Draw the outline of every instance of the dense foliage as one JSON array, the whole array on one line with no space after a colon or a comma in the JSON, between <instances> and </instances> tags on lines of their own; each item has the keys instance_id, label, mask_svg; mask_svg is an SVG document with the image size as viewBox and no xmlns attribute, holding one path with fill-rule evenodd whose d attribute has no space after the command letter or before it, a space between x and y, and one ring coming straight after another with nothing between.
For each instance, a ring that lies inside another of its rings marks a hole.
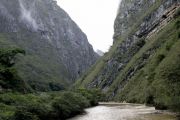
<instances>
[{"instance_id":1,"label":"dense foliage","mask_svg":"<svg viewBox=\"0 0 180 120\"><path fill-rule=\"evenodd\" d=\"M19 93L12 93L0 94L0 120L50 120L63 120L65 119L81 113L84 111L84 108L96 105L98 104L98 99L100 98L99 94L94 93L94 91L83 90L81 89L82 90L77 90L73 92L69 91L70 92L61 92L43 93L25 94L23 95Z\"/></svg>"},{"instance_id":2,"label":"dense foliage","mask_svg":"<svg viewBox=\"0 0 180 120\"><path fill-rule=\"evenodd\" d=\"M6 90L13 90L21 92L25 92L29 89L28 88L24 81L19 77L15 68L14 69L15 61L15 56L20 53L23 54L25 54L25 51L20 49L0 49L0 87L1 91Z\"/></svg>"},{"instance_id":3,"label":"dense foliage","mask_svg":"<svg viewBox=\"0 0 180 120\"><path fill-rule=\"evenodd\" d=\"M19 77L17 72L15 68L14 67L16 60L16 55L20 53L25 55L25 51L20 49L1 49L0 52L0 120L63 120L65 119L81 113L84 111L84 108L92 106L97 105L101 97L101 93L96 90L86 90L82 89L66 92L62 92L42 93L35 93L35 91L32 91L30 87ZM52 86L54 90L58 90L58 88L54 86L56 85L50 85Z\"/></svg>"}]
</instances>

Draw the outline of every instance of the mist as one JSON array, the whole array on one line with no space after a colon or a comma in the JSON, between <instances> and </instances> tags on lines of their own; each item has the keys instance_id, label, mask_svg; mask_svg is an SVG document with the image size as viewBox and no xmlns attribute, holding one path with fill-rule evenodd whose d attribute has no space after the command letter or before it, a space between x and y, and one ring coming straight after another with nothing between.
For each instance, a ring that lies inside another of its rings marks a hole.
<instances>
[{"instance_id":1,"label":"mist","mask_svg":"<svg viewBox=\"0 0 180 120\"><path fill-rule=\"evenodd\" d=\"M29 7L29 9L26 8L22 0L19 0L20 7L21 13L21 20L25 22L31 27L35 30L39 29L38 28L38 26L35 19L32 17L32 12L34 1L31 5L31 7Z\"/></svg>"}]
</instances>

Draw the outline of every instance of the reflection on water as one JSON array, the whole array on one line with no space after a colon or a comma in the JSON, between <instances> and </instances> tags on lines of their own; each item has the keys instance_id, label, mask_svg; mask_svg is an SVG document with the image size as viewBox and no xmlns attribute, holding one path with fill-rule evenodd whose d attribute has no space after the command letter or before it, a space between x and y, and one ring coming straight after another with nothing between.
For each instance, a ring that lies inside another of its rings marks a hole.
<instances>
[{"instance_id":1,"label":"reflection on water","mask_svg":"<svg viewBox=\"0 0 180 120\"><path fill-rule=\"evenodd\" d=\"M86 109L86 114L82 115L80 115L68 120L175 120L175 115L170 114L156 111L154 107L148 107L144 105L130 104L105 104L92 108Z\"/></svg>"}]
</instances>

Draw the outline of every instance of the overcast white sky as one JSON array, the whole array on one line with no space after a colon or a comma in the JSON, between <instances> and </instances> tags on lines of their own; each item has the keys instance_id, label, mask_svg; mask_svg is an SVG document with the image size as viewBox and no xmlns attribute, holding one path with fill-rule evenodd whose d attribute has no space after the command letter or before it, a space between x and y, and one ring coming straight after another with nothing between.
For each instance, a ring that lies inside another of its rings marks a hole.
<instances>
[{"instance_id":1,"label":"overcast white sky","mask_svg":"<svg viewBox=\"0 0 180 120\"><path fill-rule=\"evenodd\" d=\"M93 46L94 50L96 50L98 49L103 51L106 52L112 44L113 40L112 41L113 31L114 31L113 28L114 22L117 12L118 7L121 0L57 0L60 7L64 9L79 26L82 30L87 36L89 41Z\"/></svg>"}]
</instances>

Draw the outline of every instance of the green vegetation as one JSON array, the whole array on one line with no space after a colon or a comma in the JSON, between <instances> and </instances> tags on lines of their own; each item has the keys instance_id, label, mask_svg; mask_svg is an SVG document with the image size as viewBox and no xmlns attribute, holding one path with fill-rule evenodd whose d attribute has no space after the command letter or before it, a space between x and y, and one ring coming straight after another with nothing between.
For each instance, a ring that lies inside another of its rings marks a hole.
<instances>
[{"instance_id":1,"label":"green vegetation","mask_svg":"<svg viewBox=\"0 0 180 120\"><path fill-rule=\"evenodd\" d=\"M110 49L108 53L107 53L99 60L96 63L84 76L77 81L75 86L78 87L87 87L89 83L90 83L94 80L99 76L101 76L102 72L108 65L108 63L107 62L112 59L117 59L122 58L124 59L118 51L119 47L127 38L131 36L136 32L143 21L144 19L154 11L157 10L162 3L162 1L164 2L164 0L160 0L156 0L154 4L153 5L149 7L149 4L147 0L145 0L144 3L145 3L143 8L144 10L140 12L134 13L134 12L130 15L128 16L131 16L126 19L121 19L119 20L117 16L118 25L119 24L125 24L128 29L124 34L120 36L115 39L113 45ZM139 47L142 47L145 43L145 42L142 37L137 44L141 45L140 46L136 45ZM130 51L126 53L126 55L127 57L130 52ZM131 2L133 1L128 0L130 1L126 1L126 3ZM135 52L135 50L132 49L133 52ZM110 72L114 72L112 68L112 71ZM118 75L119 74L115 72L116 74ZM118 13L121 14L121 12ZM147 9L148 7L148 11ZM119 76L115 76L117 77ZM99 87L98 85L97 87Z\"/></svg>"},{"instance_id":2,"label":"green vegetation","mask_svg":"<svg viewBox=\"0 0 180 120\"><path fill-rule=\"evenodd\" d=\"M158 0L151 6L142 5L146 7L144 13L137 11L137 13L131 12L136 15L131 15L127 18L120 19L119 15L117 18L117 23L121 24L122 22L127 28L127 32L120 36L116 38L116 40L110 51L103 56L97 63L97 64L93 66L88 73L84 75L81 79L79 79L75 86L78 87L85 87L89 88L93 87L102 89L106 94L106 100L114 100L120 102L124 101L134 103L145 103L149 105L153 105L159 109L170 109L176 111L180 111L180 96L180 75L179 77L180 69L179 65L180 55L180 25L179 8L173 17L175 18L171 21L161 29L148 38L140 36L135 44L126 49L124 49L124 53L119 52L120 47L123 43L129 37L139 30L139 26L145 21L144 19L160 7L165 0ZM112 82L110 84L106 84L105 90L102 86L104 84L104 83ZM120 70L115 67L120 65ZM113 64L118 62L119 64ZM124 43L128 46L129 44ZM120 63L123 63L122 66Z\"/></svg>"},{"instance_id":3,"label":"green vegetation","mask_svg":"<svg viewBox=\"0 0 180 120\"><path fill-rule=\"evenodd\" d=\"M0 119L5 120L58 120L56 119L63 120L73 116L79 114L83 112L84 108L92 106L97 105L99 97L94 91L90 91L84 90L80 89L82 90L77 90L73 92L69 91L70 92L62 92L36 93L30 94L10 93L0 94Z\"/></svg>"},{"instance_id":4,"label":"green vegetation","mask_svg":"<svg viewBox=\"0 0 180 120\"><path fill-rule=\"evenodd\" d=\"M15 61L15 56L20 53L23 54L25 54L25 51L20 49L0 49L0 87L2 90L0 91L3 91L3 89L8 90L12 90L22 92L27 92L28 90L28 88L24 81L19 77L15 68L14 69Z\"/></svg>"},{"instance_id":5,"label":"green vegetation","mask_svg":"<svg viewBox=\"0 0 180 120\"><path fill-rule=\"evenodd\" d=\"M0 33L0 47L3 48L13 49L16 48L21 48L26 51L26 55L24 56L17 56L17 62L15 66L14 67L17 71L19 76L29 84L34 90L41 91L53 91L58 89L59 90L64 90L67 85L71 83L68 82L69 75L60 60L57 60L57 56L55 50L55 48L51 49L48 49L52 47L51 45L43 45L46 43L41 43L40 45L44 47L37 47L36 43L38 38L37 37L37 36L33 34L22 30L20 33ZM17 38L20 34L24 37L21 38ZM54 64L49 64L49 63L53 63ZM51 55L51 57L48 56ZM18 39L23 39L21 40ZM38 53L37 51L38 48Z\"/></svg>"},{"instance_id":6,"label":"green vegetation","mask_svg":"<svg viewBox=\"0 0 180 120\"><path fill-rule=\"evenodd\" d=\"M145 103L153 105L158 109L171 109L175 111L180 111L179 105L180 106L179 100L180 102L180 87L179 89L180 83L180 66L179 62L180 56L180 50L179 45L180 47L179 35L178 35L180 30L178 26L179 20L180 18L178 18L169 24L162 30L154 36L148 40L144 47L138 52L128 64L125 69L126 70L130 70L129 69L134 67L140 62L144 62L142 58L145 53L150 50L151 50L155 51L151 55L146 62L144 67L137 71L133 77L129 80L129 82L124 88L121 92L119 92L115 99L118 101L125 101L134 103ZM112 87L112 88L117 86L115 85L123 84L122 80L123 78L123 74L126 75L127 73L126 71L122 73L121 73L118 80L117 81Z\"/></svg>"},{"instance_id":7,"label":"green vegetation","mask_svg":"<svg viewBox=\"0 0 180 120\"><path fill-rule=\"evenodd\" d=\"M63 120L73 116L79 114L83 112L85 108L93 106L98 105L98 102L101 98L101 93L97 90L90 90L80 89L72 91L53 92L43 93L37 93L30 88L27 83L20 78L14 66L16 62L16 55L20 53L25 55L25 51L20 49L5 49L5 48L0 50L0 120L54 120L58 120L56 119ZM54 90L58 90L53 83L51 85Z\"/></svg>"},{"instance_id":8,"label":"green vegetation","mask_svg":"<svg viewBox=\"0 0 180 120\"><path fill-rule=\"evenodd\" d=\"M178 18L180 15L180 9L179 7L174 16L174 18Z\"/></svg>"},{"instance_id":9,"label":"green vegetation","mask_svg":"<svg viewBox=\"0 0 180 120\"><path fill-rule=\"evenodd\" d=\"M57 91L62 90L68 83L63 81L70 77L66 70L56 71L64 67L59 61L55 61L54 64L49 65L54 59L53 51L46 49L51 46L47 46L43 49L40 49L37 54L34 50L29 50L27 55L24 57L20 56L16 57L18 53L25 54L24 50L16 49L4 49L0 50L0 120L62 120L74 116L83 112L85 108L97 105L98 101L111 100L121 102L125 101L131 103L143 103L154 106L158 109L170 109L174 111L180 111L180 46L180 24L179 9L176 13L173 20L162 29L148 38L140 35L137 39L133 45L131 45L132 40L126 41L130 43L123 43L127 38L135 34L144 19L151 13L159 8L163 0L157 0L145 13L139 12L122 22L128 21L127 29L126 33L118 38L114 43L109 52L104 55L87 73L82 76L74 86L76 88L70 91L52 92L34 92L39 90L46 91L52 90ZM25 37L23 41L28 41L27 43L20 43L20 45L29 48L34 45L34 40L36 40L36 36L33 36L29 33L24 33L28 36L29 41ZM15 34L8 35L4 34L0 34L0 43L5 44L1 46L9 45L11 43L5 42L8 36L16 40ZM95 90L77 89L77 88L92 87L91 84L95 79L97 83L93 87L102 88L106 93L106 95L102 94L99 90ZM52 55L52 58L46 59L42 59L47 58L46 53ZM19 61L17 65L14 64L17 57ZM65 77L59 76L59 72L65 75ZM146 0L144 7L147 7L148 1ZM120 45L125 44L128 46L122 46L122 52ZM35 75L39 80L33 80ZM103 84L107 88L103 89ZM32 71L33 75L28 72ZM39 55L43 57L41 59ZM121 65L117 63L123 63Z\"/></svg>"}]
</instances>

